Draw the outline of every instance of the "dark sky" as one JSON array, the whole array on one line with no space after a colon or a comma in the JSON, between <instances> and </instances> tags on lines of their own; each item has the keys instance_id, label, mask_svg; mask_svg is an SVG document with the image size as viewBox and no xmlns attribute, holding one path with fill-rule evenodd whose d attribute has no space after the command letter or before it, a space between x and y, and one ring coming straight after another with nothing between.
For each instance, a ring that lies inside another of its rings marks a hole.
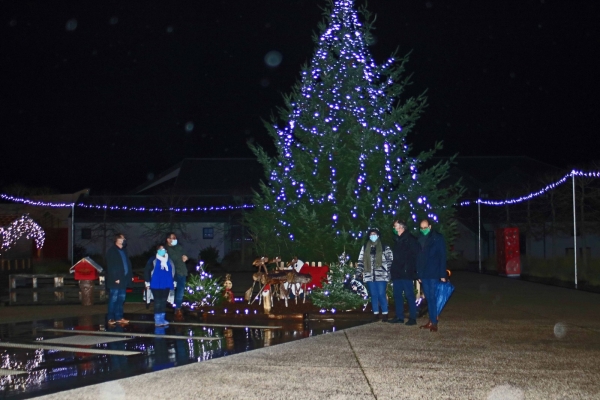
<instances>
[{"instance_id":1,"label":"dark sky","mask_svg":"<svg viewBox=\"0 0 600 400\"><path fill-rule=\"evenodd\" d=\"M121 1L46 1L0 0L1 133L3 138L0 188L16 182L30 186L50 186L66 193L89 187L96 192L126 192L186 157L250 157L247 140L271 146L260 119L268 119L299 77L301 64L310 60L314 50L313 39L325 0ZM409 139L417 150L430 148L435 140L445 141L444 155L526 155L560 166L598 159L599 91L598 64L600 57L600 7L597 1L551 0L463 1L371 0L368 7L377 17L373 55L381 62L398 47L400 56L412 50L408 71L413 74L412 95L428 89L430 105ZM278 67L268 67L264 56L272 50L283 54Z\"/></svg>"}]
</instances>

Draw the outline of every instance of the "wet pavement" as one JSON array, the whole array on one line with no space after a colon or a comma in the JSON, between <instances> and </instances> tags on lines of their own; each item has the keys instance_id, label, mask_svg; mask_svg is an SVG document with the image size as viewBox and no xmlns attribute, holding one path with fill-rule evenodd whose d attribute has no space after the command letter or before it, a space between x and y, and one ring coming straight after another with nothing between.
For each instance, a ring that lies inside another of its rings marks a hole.
<instances>
[{"instance_id":1,"label":"wet pavement","mask_svg":"<svg viewBox=\"0 0 600 400\"><path fill-rule=\"evenodd\" d=\"M129 325L106 328L104 314L65 318L0 324L0 398L27 398L95 384L222 357L332 332L362 324L356 321L312 321L297 320L286 322L281 320L261 321L257 324L237 319L229 327L219 326L228 324L222 320L215 324L192 321L172 325L166 328L155 328L151 314L125 314L133 320ZM8 345L27 346L32 348L2 347ZM15 375L15 371L23 372Z\"/></svg>"},{"instance_id":2,"label":"wet pavement","mask_svg":"<svg viewBox=\"0 0 600 400\"><path fill-rule=\"evenodd\" d=\"M145 345L146 354L128 356L96 355L75 356L71 353L28 350L28 356L17 360L34 372L43 370L40 383L30 383L39 390L15 396L28 397L40 394L43 387L68 381L69 376L60 378L61 374L77 376L71 381L74 386L86 381L86 386L74 388L67 382L68 390L43 396L49 400L80 399L220 399L261 399L270 398L303 399L597 399L600 392L600 295L499 277L457 271L451 279L457 289L441 314L438 333L398 324L372 323L344 329L336 323L334 333L316 334L334 331L330 321L304 327L303 320L275 329L281 320L266 321L257 319L253 323L270 324L272 328L233 328L188 326L186 335L224 336L218 342L188 337L184 340L156 339L145 336L93 346L108 349L108 345L136 351L135 343ZM28 343L38 335L48 338L71 335L42 329L68 329L80 325L79 319L99 314L105 308L47 309L47 315L69 312L79 318L55 318L66 321L62 328L40 322L32 323L31 315L42 312L44 308L0 308L0 318L12 324L0 326L3 336L9 335L13 340ZM144 315L144 306L126 305L126 314L137 319L149 319L152 315ZM152 335L152 325L139 323L131 334ZM36 378L35 374L11 376L12 382L22 382ZM88 361L100 369L86 372ZM193 355L177 349L177 342L188 344L182 347ZM166 334L177 333L174 326L166 330ZM295 337L311 336L301 340L286 340ZM101 320L94 320L93 327L100 324ZM72 357L69 361L59 357Z\"/></svg>"}]
</instances>

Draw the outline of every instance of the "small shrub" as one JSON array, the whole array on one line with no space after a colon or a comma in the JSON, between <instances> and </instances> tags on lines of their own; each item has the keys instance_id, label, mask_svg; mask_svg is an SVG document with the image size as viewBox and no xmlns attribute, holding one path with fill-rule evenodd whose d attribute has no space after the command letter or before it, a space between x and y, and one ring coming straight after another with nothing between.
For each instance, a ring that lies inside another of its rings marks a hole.
<instances>
[{"instance_id":1,"label":"small shrub","mask_svg":"<svg viewBox=\"0 0 600 400\"><path fill-rule=\"evenodd\" d=\"M200 251L199 256L200 260L204 261L204 264L209 267L216 266L218 263L219 254L219 250L212 246L210 246L205 248Z\"/></svg>"}]
</instances>

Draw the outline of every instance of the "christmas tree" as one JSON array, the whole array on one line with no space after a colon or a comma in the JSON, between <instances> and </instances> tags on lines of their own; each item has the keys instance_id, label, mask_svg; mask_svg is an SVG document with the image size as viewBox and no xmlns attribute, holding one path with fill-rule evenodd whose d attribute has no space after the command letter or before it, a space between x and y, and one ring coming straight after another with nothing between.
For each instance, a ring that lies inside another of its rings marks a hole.
<instances>
[{"instance_id":1,"label":"christmas tree","mask_svg":"<svg viewBox=\"0 0 600 400\"><path fill-rule=\"evenodd\" d=\"M224 289L220 278L216 278L203 270L201 265L199 265L199 275L190 275L187 280L184 292L185 305L190 306L191 309L201 306L216 306L225 300L224 295Z\"/></svg>"},{"instance_id":2,"label":"christmas tree","mask_svg":"<svg viewBox=\"0 0 600 400\"><path fill-rule=\"evenodd\" d=\"M311 300L314 305L321 308L321 312L329 311L333 312L340 311L346 311L365 307L368 301L368 295L363 285L354 279L354 267L350 266L346 254L342 254L339 258L339 263L332 263L329 267L329 280L320 288L315 288L311 293Z\"/></svg>"},{"instance_id":3,"label":"christmas tree","mask_svg":"<svg viewBox=\"0 0 600 400\"><path fill-rule=\"evenodd\" d=\"M410 224L418 224L418 219L428 217L440 223L447 236L452 227L453 206L460 192L457 185L437 186L446 177L449 165L446 161L424 170L423 165L441 145L437 143L432 150L411 156L411 148L406 139L426 105L425 95L400 99L410 80L401 78L407 58L397 59L393 56L381 65L377 65L367 48L372 20L364 7L361 12L367 22L360 22L352 0L336 0L331 3L325 22L320 27L320 34L315 40L317 48L310 64L302 69L300 81L285 99L286 108L279 110L282 124L275 121L266 125L279 154L271 158L263 148L251 146L266 171L266 180L254 199L256 207L247 220L259 253L286 257L297 256L310 260L335 260L335 255L345 249L357 255L367 227L391 227L382 231L384 239L391 240L393 218L405 219Z\"/></svg>"}]
</instances>

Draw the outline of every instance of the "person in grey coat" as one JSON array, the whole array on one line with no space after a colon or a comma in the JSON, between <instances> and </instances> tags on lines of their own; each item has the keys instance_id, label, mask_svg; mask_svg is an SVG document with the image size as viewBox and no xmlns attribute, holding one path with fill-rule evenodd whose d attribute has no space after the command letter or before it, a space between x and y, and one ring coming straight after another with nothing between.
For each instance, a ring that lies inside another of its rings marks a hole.
<instances>
[{"instance_id":1,"label":"person in grey coat","mask_svg":"<svg viewBox=\"0 0 600 400\"><path fill-rule=\"evenodd\" d=\"M373 321L379 321L379 313L381 307L382 321L387 322L388 318L388 303L386 294L387 284L390 278L389 272L393 259L392 250L387 246L383 245L380 238L379 229L373 228L368 230L368 242L362 247L359 255L355 274L358 279L366 283L371 299L371 303L374 316Z\"/></svg>"}]
</instances>

